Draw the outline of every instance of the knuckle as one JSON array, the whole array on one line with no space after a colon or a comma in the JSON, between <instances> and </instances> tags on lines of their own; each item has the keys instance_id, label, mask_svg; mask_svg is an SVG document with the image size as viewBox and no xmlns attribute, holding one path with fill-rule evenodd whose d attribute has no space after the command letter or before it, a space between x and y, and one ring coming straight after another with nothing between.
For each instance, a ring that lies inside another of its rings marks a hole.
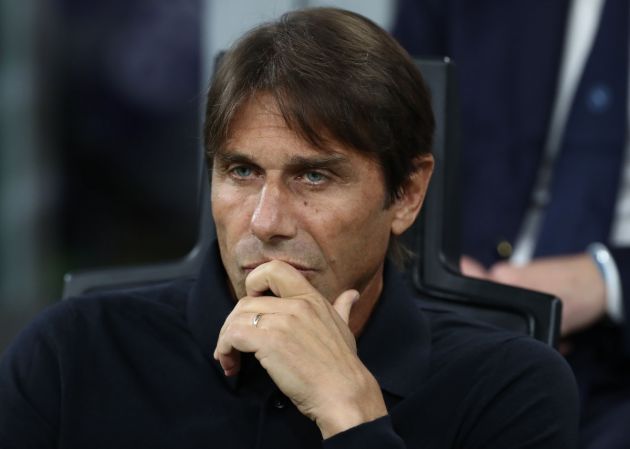
<instances>
[{"instance_id":1,"label":"knuckle","mask_svg":"<svg viewBox=\"0 0 630 449\"><path fill-rule=\"evenodd\" d=\"M236 344L242 343L242 342L246 341L247 337L247 332L243 325L233 325L229 335L230 336L230 340Z\"/></svg>"},{"instance_id":2,"label":"knuckle","mask_svg":"<svg viewBox=\"0 0 630 449\"><path fill-rule=\"evenodd\" d=\"M267 337L266 341L266 345L269 350L277 350L285 347L287 343L286 335L283 331L276 329L269 331Z\"/></svg>"},{"instance_id":3,"label":"knuckle","mask_svg":"<svg viewBox=\"0 0 630 449\"><path fill-rule=\"evenodd\" d=\"M254 300L251 297L248 296L241 298L237 303L234 309L234 310L238 309L239 311L242 309L246 309L253 305Z\"/></svg>"},{"instance_id":4,"label":"knuckle","mask_svg":"<svg viewBox=\"0 0 630 449\"><path fill-rule=\"evenodd\" d=\"M298 319L295 315L289 314L283 314L275 317L274 322L275 323L274 328L275 330L274 335L282 333L282 334L294 332L298 324L297 323Z\"/></svg>"},{"instance_id":5,"label":"knuckle","mask_svg":"<svg viewBox=\"0 0 630 449\"><path fill-rule=\"evenodd\" d=\"M296 298L292 303L291 314L296 316L303 317L311 319L318 315L318 311L319 309L316 304L313 304L313 302L303 298Z\"/></svg>"},{"instance_id":6,"label":"knuckle","mask_svg":"<svg viewBox=\"0 0 630 449\"><path fill-rule=\"evenodd\" d=\"M313 308L311 303L307 300L303 298L296 298L292 303L292 307L296 313L303 314L307 314L311 312Z\"/></svg>"}]
</instances>

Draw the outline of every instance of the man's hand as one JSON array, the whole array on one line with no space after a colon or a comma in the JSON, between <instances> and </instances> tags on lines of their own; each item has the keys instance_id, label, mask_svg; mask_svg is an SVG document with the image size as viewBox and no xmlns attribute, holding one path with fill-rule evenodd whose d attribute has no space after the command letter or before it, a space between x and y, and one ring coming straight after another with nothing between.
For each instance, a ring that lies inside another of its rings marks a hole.
<instances>
[{"instance_id":1,"label":"man's hand","mask_svg":"<svg viewBox=\"0 0 630 449\"><path fill-rule=\"evenodd\" d=\"M351 290L345 291L331 304L293 267L281 261L272 261L259 266L249 274L246 280L247 296L239 301L223 325L214 354L227 375L234 375L240 370L240 352L253 352L278 387L296 406L302 414L314 420L325 438L362 423L384 416L387 412L379 385L357 356L355 340L347 324L352 306L358 298L358 292ZM269 289L278 297L260 296ZM255 317L260 314L255 326Z\"/></svg>"},{"instance_id":2,"label":"man's hand","mask_svg":"<svg viewBox=\"0 0 630 449\"><path fill-rule=\"evenodd\" d=\"M460 262L462 273L468 276L481 278L534 290L550 293L561 299L563 304L561 334L564 336L589 327L604 316L606 310L604 281L590 255L586 254L554 257L536 259L524 266L515 266L505 262L498 263L487 270L480 264L470 257L464 256Z\"/></svg>"}]
</instances>

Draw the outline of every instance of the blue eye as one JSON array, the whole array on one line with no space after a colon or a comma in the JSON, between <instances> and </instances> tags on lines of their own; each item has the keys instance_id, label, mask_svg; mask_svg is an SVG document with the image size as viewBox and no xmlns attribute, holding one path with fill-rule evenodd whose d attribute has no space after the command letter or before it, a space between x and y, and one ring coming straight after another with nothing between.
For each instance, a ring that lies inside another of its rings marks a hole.
<instances>
[{"instance_id":1,"label":"blue eye","mask_svg":"<svg viewBox=\"0 0 630 449\"><path fill-rule=\"evenodd\" d=\"M251 176L253 172L253 171L251 167L243 166L237 166L232 169L232 173L236 176L240 178L246 178Z\"/></svg>"},{"instance_id":2,"label":"blue eye","mask_svg":"<svg viewBox=\"0 0 630 449\"><path fill-rule=\"evenodd\" d=\"M321 182L325 181L326 177L326 176L321 173L315 171L305 172L304 178L309 182L315 184L321 183Z\"/></svg>"}]
</instances>

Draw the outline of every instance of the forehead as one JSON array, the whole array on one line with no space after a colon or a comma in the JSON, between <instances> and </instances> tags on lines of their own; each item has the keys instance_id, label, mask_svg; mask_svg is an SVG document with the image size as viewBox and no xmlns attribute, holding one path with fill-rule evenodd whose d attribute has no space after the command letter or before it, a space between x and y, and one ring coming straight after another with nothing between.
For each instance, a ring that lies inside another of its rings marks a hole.
<instances>
[{"instance_id":1,"label":"forehead","mask_svg":"<svg viewBox=\"0 0 630 449\"><path fill-rule=\"evenodd\" d=\"M217 155L221 158L222 153L244 153L255 159L264 158L275 158L300 156L307 157L323 157L348 160L348 162L378 166L375 161L358 151L348 147L322 135L322 140L326 144L317 146L307 141L298 133L288 126L273 97L269 94L257 94L247 101L238 109L230 123L227 139Z\"/></svg>"},{"instance_id":2,"label":"forehead","mask_svg":"<svg viewBox=\"0 0 630 449\"><path fill-rule=\"evenodd\" d=\"M250 139L267 139L275 137L290 140L301 140L296 133L289 129L273 97L267 94L258 94L251 98L238 108L233 118L230 123L226 146L229 147L240 141Z\"/></svg>"}]
</instances>

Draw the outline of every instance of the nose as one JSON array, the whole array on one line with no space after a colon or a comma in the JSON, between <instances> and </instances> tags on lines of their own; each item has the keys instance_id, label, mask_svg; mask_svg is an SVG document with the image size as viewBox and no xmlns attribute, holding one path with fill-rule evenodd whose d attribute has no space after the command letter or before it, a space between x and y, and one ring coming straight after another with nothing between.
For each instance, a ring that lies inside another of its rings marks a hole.
<instances>
[{"instance_id":1,"label":"nose","mask_svg":"<svg viewBox=\"0 0 630 449\"><path fill-rule=\"evenodd\" d=\"M256 207L252 215L250 227L253 234L260 240L264 242L271 242L275 240L285 240L295 237L297 228L295 221L290 212L290 203L289 193L281 186L274 184L266 183L260 191Z\"/></svg>"}]
</instances>

